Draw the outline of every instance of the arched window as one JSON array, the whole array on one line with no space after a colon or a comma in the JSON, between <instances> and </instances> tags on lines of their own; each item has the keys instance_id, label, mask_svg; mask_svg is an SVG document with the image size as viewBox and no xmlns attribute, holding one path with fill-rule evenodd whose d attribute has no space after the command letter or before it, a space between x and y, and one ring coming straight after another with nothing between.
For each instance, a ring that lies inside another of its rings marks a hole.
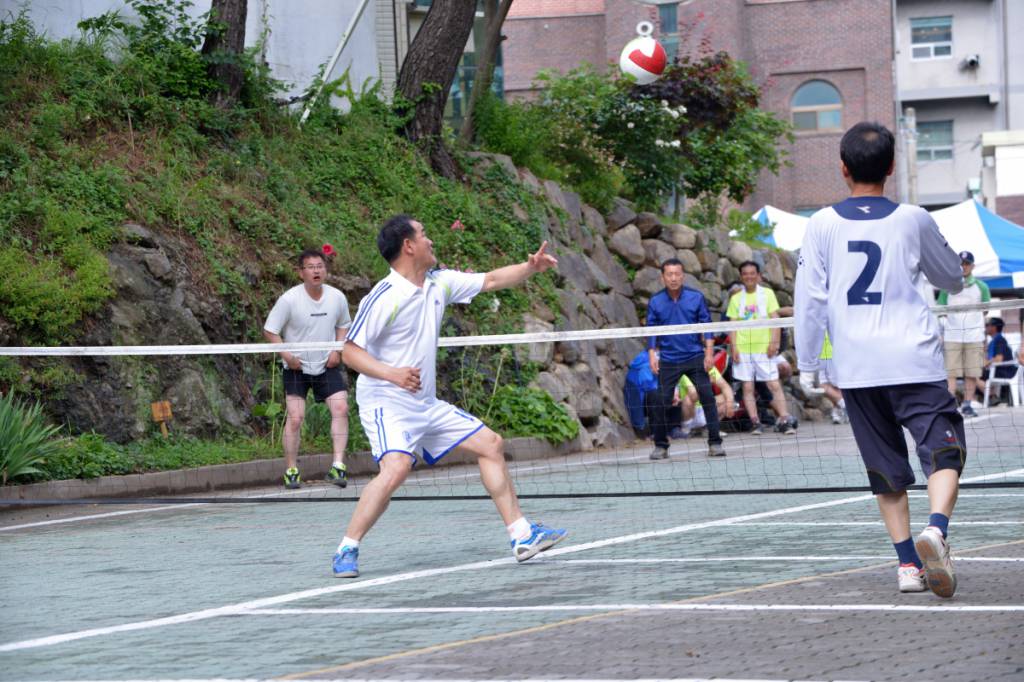
<instances>
[{"instance_id":1,"label":"arched window","mask_svg":"<svg viewBox=\"0 0 1024 682\"><path fill-rule=\"evenodd\" d=\"M794 127L797 131L830 130L841 130L842 126L841 116L842 108L842 103L839 91L831 84L822 80L811 80L801 85L794 94L791 101L792 119Z\"/></svg>"}]
</instances>

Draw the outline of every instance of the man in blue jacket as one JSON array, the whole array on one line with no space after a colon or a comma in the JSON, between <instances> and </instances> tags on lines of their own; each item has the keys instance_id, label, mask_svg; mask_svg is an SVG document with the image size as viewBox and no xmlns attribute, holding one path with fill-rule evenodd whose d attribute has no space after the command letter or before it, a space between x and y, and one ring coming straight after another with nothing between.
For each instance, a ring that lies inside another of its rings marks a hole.
<instances>
[{"instance_id":1,"label":"man in blue jacket","mask_svg":"<svg viewBox=\"0 0 1024 682\"><path fill-rule=\"evenodd\" d=\"M707 419L708 441L709 445L708 456L726 456L720 434L719 417L708 372L713 365L713 334L675 334L649 337L648 352L651 369L658 378L658 389L650 394L651 422L655 445L650 455L651 460L668 459L668 441L666 408L671 405L675 388L683 375L688 376L696 388ZM699 290L682 286L685 276L682 262L674 257L662 262L661 273L665 287L650 299L646 323L648 327L712 322L704 296Z\"/></svg>"}]
</instances>

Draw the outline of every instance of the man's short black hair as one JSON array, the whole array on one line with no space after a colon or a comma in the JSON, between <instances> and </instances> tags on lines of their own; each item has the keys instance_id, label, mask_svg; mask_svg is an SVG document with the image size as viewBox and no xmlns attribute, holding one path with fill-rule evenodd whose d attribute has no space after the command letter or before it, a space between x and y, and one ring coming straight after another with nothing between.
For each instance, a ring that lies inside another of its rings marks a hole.
<instances>
[{"instance_id":1,"label":"man's short black hair","mask_svg":"<svg viewBox=\"0 0 1024 682\"><path fill-rule=\"evenodd\" d=\"M997 317L993 317L988 320L986 324L991 325L995 327L998 333L1001 333L1004 327L1004 322L1001 318Z\"/></svg>"},{"instance_id":2,"label":"man's short black hair","mask_svg":"<svg viewBox=\"0 0 1024 682\"><path fill-rule=\"evenodd\" d=\"M761 272L761 266L756 261L752 260L747 260L743 262L737 267L741 274L745 267L753 266L756 270L759 275Z\"/></svg>"},{"instance_id":3,"label":"man's short black hair","mask_svg":"<svg viewBox=\"0 0 1024 682\"><path fill-rule=\"evenodd\" d=\"M401 250L404 240L413 238L415 234L415 229L412 224L413 218L406 214L398 214L388 219L381 228L377 237L377 243L378 249L383 258L390 264L396 259Z\"/></svg>"},{"instance_id":4,"label":"man's short black hair","mask_svg":"<svg viewBox=\"0 0 1024 682\"><path fill-rule=\"evenodd\" d=\"M840 146L840 156L854 181L860 183L880 184L884 182L893 163L895 150L895 140L892 132L878 122L859 122L844 134Z\"/></svg>"},{"instance_id":5,"label":"man's short black hair","mask_svg":"<svg viewBox=\"0 0 1024 682\"><path fill-rule=\"evenodd\" d=\"M305 249L297 256L297 264L300 269L304 267L307 259L318 258L326 265L327 260L321 250L317 249Z\"/></svg>"},{"instance_id":6,"label":"man's short black hair","mask_svg":"<svg viewBox=\"0 0 1024 682\"><path fill-rule=\"evenodd\" d=\"M669 258L662 262L660 269L663 274L665 271L666 267L671 266L677 265L685 271L685 267L680 259L673 257L674 258Z\"/></svg>"}]
</instances>

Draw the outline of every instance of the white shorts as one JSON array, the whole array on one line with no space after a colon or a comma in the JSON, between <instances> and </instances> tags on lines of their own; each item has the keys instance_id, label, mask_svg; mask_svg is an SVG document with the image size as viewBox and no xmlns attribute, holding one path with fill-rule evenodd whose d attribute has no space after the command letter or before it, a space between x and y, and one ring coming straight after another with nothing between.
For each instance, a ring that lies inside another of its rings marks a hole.
<instances>
[{"instance_id":1,"label":"white shorts","mask_svg":"<svg viewBox=\"0 0 1024 682\"><path fill-rule=\"evenodd\" d=\"M733 364L733 377L737 380L746 382L751 381L763 381L778 380L779 376L777 363L774 358L769 358L767 354L761 354L741 353L740 362Z\"/></svg>"},{"instance_id":2,"label":"white shorts","mask_svg":"<svg viewBox=\"0 0 1024 682\"><path fill-rule=\"evenodd\" d=\"M819 362L818 378L819 384L829 384L833 386L837 386L837 378L834 363L832 359L821 359Z\"/></svg>"},{"instance_id":3,"label":"white shorts","mask_svg":"<svg viewBox=\"0 0 1024 682\"><path fill-rule=\"evenodd\" d=\"M420 458L429 465L433 465L458 445L485 426L478 418L442 400L437 400L418 411L402 409L393 405L360 410L360 419L370 444L374 460L379 462L380 458L390 452L400 452L411 456L416 464Z\"/></svg>"}]
</instances>

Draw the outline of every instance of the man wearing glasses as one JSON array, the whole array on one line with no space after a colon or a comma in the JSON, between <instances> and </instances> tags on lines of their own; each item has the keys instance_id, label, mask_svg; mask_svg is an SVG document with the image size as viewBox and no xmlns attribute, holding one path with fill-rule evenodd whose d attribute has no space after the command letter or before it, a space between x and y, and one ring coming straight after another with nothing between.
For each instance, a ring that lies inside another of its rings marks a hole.
<instances>
[{"instance_id":1,"label":"man wearing glasses","mask_svg":"<svg viewBox=\"0 0 1024 682\"><path fill-rule=\"evenodd\" d=\"M347 485L344 455L348 438L348 420L347 381L342 368L340 351L321 351L281 352L287 416L282 440L286 464L284 484L287 489L300 488L301 482L297 460L307 395L311 388L316 400L327 404L331 415L331 431L333 450L333 463L327 479L342 488ZM318 250L305 250L298 257L298 274L303 283L286 291L274 305L264 326L264 336L270 343L290 343L343 341L351 322L347 299L341 291L325 283L327 272L324 253Z\"/></svg>"}]
</instances>

